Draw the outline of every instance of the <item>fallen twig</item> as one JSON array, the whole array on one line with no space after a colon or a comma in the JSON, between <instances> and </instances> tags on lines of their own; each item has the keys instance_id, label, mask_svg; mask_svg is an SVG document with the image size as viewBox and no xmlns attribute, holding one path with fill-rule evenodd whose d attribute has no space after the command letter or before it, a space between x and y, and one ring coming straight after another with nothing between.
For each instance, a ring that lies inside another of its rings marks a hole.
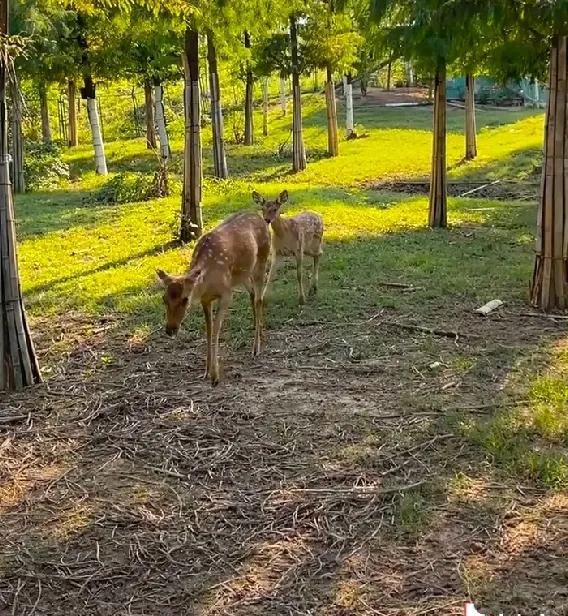
<instances>
[{"instance_id":1,"label":"fallen twig","mask_svg":"<svg viewBox=\"0 0 568 616\"><path fill-rule=\"evenodd\" d=\"M472 194L482 190L487 187L492 186L501 182L501 180L495 180L495 181L487 183L475 188L469 190L459 195L459 197L465 197Z\"/></svg>"},{"instance_id":2,"label":"fallen twig","mask_svg":"<svg viewBox=\"0 0 568 616\"><path fill-rule=\"evenodd\" d=\"M376 284L379 286L398 288L407 290L412 291L423 290L424 287L415 286L411 284L394 282L382 281L378 281Z\"/></svg>"},{"instance_id":3,"label":"fallen twig","mask_svg":"<svg viewBox=\"0 0 568 616\"><path fill-rule=\"evenodd\" d=\"M457 339L462 337L465 338L470 338L474 339L480 336L472 334L467 334L455 331L439 329L440 328L431 328L424 326L405 323L401 323L397 321L383 320L379 323L393 326L412 331L417 331L433 335L447 337Z\"/></svg>"},{"instance_id":4,"label":"fallen twig","mask_svg":"<svg viewBox=\"0 0 568 616\"><path fill-rule=\"evenodd\" d=\"M519 316L525 317L538 318L542 318L559 321L564 321L568 320L568 315L551 314L535 312L524 312L519 314Z\"/></svg>"}]
</instances>

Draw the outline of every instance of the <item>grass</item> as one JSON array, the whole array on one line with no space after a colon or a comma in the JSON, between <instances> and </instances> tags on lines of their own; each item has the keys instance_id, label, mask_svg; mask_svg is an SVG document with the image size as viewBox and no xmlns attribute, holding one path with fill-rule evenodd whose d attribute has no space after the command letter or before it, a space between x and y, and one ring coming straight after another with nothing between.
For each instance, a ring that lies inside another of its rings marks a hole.
<instances>
[{"instance_id":1,"label":"grass","mask_svg":"<svg viewBox=\"0 0 568 616\"><path fill-rule=\"evenodd\" d=\"M487 554L468 553L461 575L464 588L483 596L500 596L499 565L491 562L497 518L503 526L528 483L536 495L568 489L568 352L564 330L553 324L522 319L531 267L536 203L449 198L449 230L434 231L427 228L427 198L371 190L367 182L392 178L426 178L430 162L431 109L355 108L368 137L341 144L341 157L325 158L325 118L320 99L305 97L308 170L292 176L285 146L290 120L271 110L270 134L251 148L232 145L228 149L232 179L221 182L205 176L204 217L208 229L230 213L254 206L250 197L252 188L273 196L286 187L292 197L286 215L307 209L319 212L325 220L325 250L318 299L299 309L292 265L281 265L268 296L268 364L247 365L243 351L250 345L250 307L245 293L236 293L223 341L235 356L226 397L194 389L195 354L202 344L202 316L195 308L177 342L165 341L155 332L164 323L160 292L153 276L156 268L180 273L187 266L193 246L180 247L172 243L178 227L180 195L140 203L105 205L95 199L106 180L93 175L91 153L87 145L65 154L74 178L71 184L49 193L17 196L17 225L22 283L29 312L36 323L47 323L47 346L57 350L44 363L81 355L84 343L91 353L81 360L81 378L104 384L104 395L120 392L125 382L141 420L128 425L128 399L116 399L107 421L116 422L125 413L124 462L139 462L131 430L158 433L173 422L175 435L163 436L172 446L167 463L146 458L162 451L145 450L143 467L160 473L178 464L182 477L192 459L186 452L193 446L211 456L209 491L215 494L234 479L231 465L223 463L225 454L261 461L250 466L250 483L261 479L260 494L273 479L295 489L307 482L306 473L316 472L330 483L343 479L339 493L350 495L337 505L332 488L303 522L313 534L309 548L320 546L322 529L333 529L331 545L342 544L333 562L341 563L346 552L380 571L381 566L363 558L363 545L371 537L390 570L379 578L399 590L396 570L390 579L391 557L427 560L405 570L424 571L437 556L429 552L437 544L443 550L458 536L456 554L464 548L461 542L463 528L473 528L476 543L488 537ZM479 159L463 164L463 111L449 109L448 159L451 178L470 181L492 179L534 181L542 143L542 113L528 111L479 111ZM106 144L111 174L129 170L152 174L155 157L140 139ZM79 313L92 323L110 316L117 325L93 345L67 335L67 315ZM353 614L367 601L368 587L343 562L337 601ZM411 484L424 475L425 481L383 503L378 495L357 509L353 486ZM91 508L68 508L57 541L88 532ZM464 335L456 340L396 328L396 323L439 326ZM173 394L171 409L156 382L183 371L183 388ZM289 521L285 511L274 523L283 524L282 538L309 509L310 503L293 503ZM493 298L505 299L505 311L485 319L472 315L472 309ZM182 141L173 139L172 177L178 182ZM264 496L246 520L272 515ZM118 423L78 423L106 433L121 429ZM131 380L143 388L142 378L157 388L144 402ZM229 448L217 451L217 435L234 429ZM116 449L86 469L112 467ZM224 524L215 517L226 504L209 514L218 526L233 531L241 521ZM284 464L264 463L261 456L284 455ZM346 528L334 528L341 512L348 512ZM364 527L372 505L382 512ZM380 283L393 281L412 286L401 290ZM211 168L206 130L205 133L206 173ZM85 404L104 410L102 396ZM272 569L260 559L259 579ZM269 540L258 552L263 557L274 547ZM178 480L157 475L156 491L165 480ZM177 482L172 492L181 503Z\"/></svg>"}]
</instances>

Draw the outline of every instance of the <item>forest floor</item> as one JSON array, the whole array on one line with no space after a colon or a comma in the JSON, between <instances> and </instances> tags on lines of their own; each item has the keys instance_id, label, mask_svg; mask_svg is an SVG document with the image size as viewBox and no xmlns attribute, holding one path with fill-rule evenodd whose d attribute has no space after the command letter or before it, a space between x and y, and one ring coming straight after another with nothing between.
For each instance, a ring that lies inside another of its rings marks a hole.
<instances>
[{"instance_id":1,"label":"forest floor","mask_svg":"<svg viewBox=\"0 0 568 616\"><path fill-rule=\"evenodd\" d=\"M327 228L319 297L298 308L293 267L283 263L269 294L266 352L254 361L250 356L252 322L246 293L237 293L222 340L223 382L214 389L199 378L204 368L203 321L195 309L177 340L164 338L160 293L152 278L155 267L181 272L192 250L173 246L178 196L143 203L101 204L95 198L104 181L87 173L86 147L68 156L78 182L55 192L22 196L17 201L22 279L46 383L0 400L0 520L4 529L0 552L0 614L372 615L463 614L463 603L471 598L486 613L562 615L568 612L567 556L568 544L568 339L565 319L538 315L526 305L536 207L535 199L451 197L448 231L427 230L427 199L418 191L387 190L381 183L424 180L429 160L428 108L359 110L370 136L342 144L342 156L335 161L317 155L324 114L316 102L308 102L307 143L315 153L306 172L292 177L274 151L286 138L285 122L274 112L270 137L251 150L232 145L229 160L235 177L224 184L206 179L204 213L208 227L236 208L249 207L251 186L270 195L286 186L291 196L290 212L308 208L321 212ZM466 165L459 162L461 114L450 110L449 164L455 181L533 180L541 142L542 116L525 112L490 112L479 138L480 160ZM142 141L108 144L110 172L152 169ZM506 304L486 318L474 313L475 308L496 297Z\"/></svg>"}]
</instances>

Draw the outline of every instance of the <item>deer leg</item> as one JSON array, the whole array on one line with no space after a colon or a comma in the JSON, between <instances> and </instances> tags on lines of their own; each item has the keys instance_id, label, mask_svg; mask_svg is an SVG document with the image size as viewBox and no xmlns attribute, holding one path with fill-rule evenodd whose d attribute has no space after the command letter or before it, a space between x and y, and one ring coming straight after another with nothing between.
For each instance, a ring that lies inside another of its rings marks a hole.
<instances>
[{"instance_id":1,"label":"deer leg","mask_svg":"<svg viewBox=\"0 0 568 616\"><path fill-rule=\"evenodd\" d=\"M255 325L255 331L252 355L255 356L260 354L262 345L264 312L264 302L263 295L264 291L263 286L264 268L253 282L253 293Z\"/></svg>"},{"instance_id":2,"label":"deer leg","mask_svg":"<svg viewBox=\"0 0 568 616\"><path fill-rule=\"evenodd\" d=\"M277 256L275 250L271 250L268 267L264 284L262 291L262 295L263 301L268 287L271 281L274 270L276 268Z\"/></svg>"},{"instance_id":3,"label":"deer leg","mask_svg":"<svg viewBox=\"0 0 568 616\"><path fill-rule=\"evenodd\" d=\"M212 328L212 353L210 370L210 374L212 386L216 386L219 382L219 360L218 356L219 348L219 341L220 331L231 301L231 295L230 295L220 297Z\"/></svg>"},{"instance_id":4,"label":"deer leg","mask_svg":"<svg viewBox=\"0 0 568 616\"><path fill-rule=\"evenodd\" d=\"M212 363L212 302L207 303L203 302L202 303L205 318L207 339L207 349L206 368L204 373L203 378L206 379L210 376L210 372Z\"/></svg>"},{"instance_id":5,"label":"deer leg","mask_svg":"<svg viewBox=\"0 0 568 616\"><path fill-rule=\"evenodd\" d=\"M249 290L249 294L251 305L253 317L254 333L252 353L253 357L258 354L257 347L257 340L258 324L259 316L256 295L256 288L252 285Z\"/></svg>"},{"instance_id":6,"label":"deer leg","mask_svg":"<svg viewBox=\"0 0 568 616\"><path fill-rule=\"evenodd\" d=\"M297 276L299 288L299 304L301 305L305 303L305 297L303 285L303 245L300 245L298 249L296 254L297 272Z\"/></svg>"},{"instance_id":7,"label":"deer leg","mask_svg":"<svg viewBox=\"0 0 568 616\"><path fill-rule=\"evenodd\" d=\"M310 294L317 294L319 278L319 255L313 255L313 270L312 281L310 289Z\"/></svg>"}]
</instances>

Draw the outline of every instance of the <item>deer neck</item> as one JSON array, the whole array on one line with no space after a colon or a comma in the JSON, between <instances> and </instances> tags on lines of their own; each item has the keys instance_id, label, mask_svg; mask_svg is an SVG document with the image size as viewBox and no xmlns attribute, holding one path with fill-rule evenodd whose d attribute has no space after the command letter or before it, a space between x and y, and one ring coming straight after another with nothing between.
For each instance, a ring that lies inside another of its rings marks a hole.
<instances>
[{"instance_id":1,"label":"deer neck","mask_svg":"<svg viewBox=\"0 0 568 616\"><path fill-rule=\"evenodd\" d=\"M271 224L273 230L276 235L281 236L286 232L287 228L287 222L282 218L279 213L274 219Z\"/></svg>"}]
</instances>

